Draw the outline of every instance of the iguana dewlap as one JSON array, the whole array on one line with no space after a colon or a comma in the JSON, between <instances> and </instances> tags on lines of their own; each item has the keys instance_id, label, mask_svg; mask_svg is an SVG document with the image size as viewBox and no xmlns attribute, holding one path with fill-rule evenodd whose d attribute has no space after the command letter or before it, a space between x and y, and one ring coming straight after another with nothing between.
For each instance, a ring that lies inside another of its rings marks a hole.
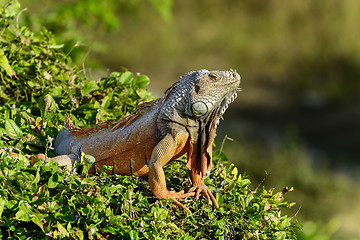
<instances>
[{"instance_id":1,"label":"iguana dewlap","mask_svg":"<svg viewBox=\"0 0 360 240\"><path fill-rule=\"evenodd\" d=\"M201 70L195 72L191 72L184 76L167 90L164 97L153 101L142 104L129 116L118 121L102 123L85 129L79 129L71 124L67 115L64 127L56 138L54 146L57 157L52 158L63 165L69 165L80 159L82 152L93 156L96 160L90 171L94 172L95 168L101 169L102 165L113 166L113 173L125 175L148 176L150 188L157 198L172 198L176 204L185 208L177 199L195 195L197 199L201 191L208 201L212 200L215 206L219 207L213 195L204 183L204 179L210 172L212 164L212 145L215 135L217 124L230 103L235 99L240 82L240 75L234 71L215 71ZM166 184L163 168L167 163L186 153L188 157L187 165L192 183L192 187L188 193L167 191Z\"/></svg>"}]
</instances>

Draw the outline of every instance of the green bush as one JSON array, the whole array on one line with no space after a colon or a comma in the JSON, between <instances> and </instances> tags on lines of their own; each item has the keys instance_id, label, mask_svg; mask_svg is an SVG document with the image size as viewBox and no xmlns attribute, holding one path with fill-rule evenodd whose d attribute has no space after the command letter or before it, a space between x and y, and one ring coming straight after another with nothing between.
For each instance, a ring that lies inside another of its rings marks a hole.
<instances>
[{"instance_id":1,"label":"green bush","mask_svg":"<svg viewBox=\"0 0 360 240\"><path fill-rule=\"evenodd\" d=\"M253 189L249 187L250 180L241 175L234 166L228 166L225 154L220 150L214 151L214 165L210 177L205 180L215 194L220 206L219 210L205 203L205 198L195 201L191 198L183 203L194 213L190 214L181 209L174 209L172 204L166 200L155 200L145 179L130 176L108 175L104 173L89 176L86 170L91 166L81 163L70 172L66 171L54 162L38 162L31 167L29 157L36 153L44 153L51 158L52 141L62 127L65 113L69 113L75 124L83 128L99 121L112 120L130 113L140 102L152 99L151 94L144 88L149 82L149 78L143 75L134 75L129 72L115 72L97 81L89 80L82 70L72 65L71 60L62 50L62 44L58 44L52 34L45 29L38 33L31 32L26 26L19 26L17 22L18 8L10 6L0 9L0 75L1 79L0 94L0 239L34 239L57 238L94 239L251 239L296 239L295 231L300 226L294 223L293 218L281 214L281 209L290 207L294 204L283 200L288 188L278 193L260 187ZM185 159L182 158L166 166L165 171L169 188L173 190L189 189L191 185L186 173Z\"/></svg>"},{"instance_id":2,"label":"green bush","mask_svg":"<svg viewBox=\"0 0 360 240\"><path fill-rule=\"evenodd\" d=\"M22 154L17 158L8 155L9 149L1 154L0 176L1 188L0 209L1 217L0 226L2 238L31 239L50 237L54 238L69 237L77 239L100 238L156 239L178 239L180 235L185 239L201 238L206 239L275 239L291 239L295 238L293 230L295 226L290 217L280 215L280 207L289 207L293 204L285 202L282 195L286 190L275 194L272 190L268 191L262 188L254 189L249 188L250 181L237 173L237 169L231 166L227 167L217 163L207 183L212 186L221 207L217 210L206 204L204 199L184 203L192 210L192 216L183 210L174 210L166 200L156 201L152 195L145 180L132 176L114 176L103 174L90 176L76 171L67 172L52 162L45 163L39 162L33 166L27 166L27 160ZM189 179L182 176L186 171L184 161L180 160L166 168L166 174L170 189L179 190L180 186L190 187Z\"/></svg>"}]
</instances>

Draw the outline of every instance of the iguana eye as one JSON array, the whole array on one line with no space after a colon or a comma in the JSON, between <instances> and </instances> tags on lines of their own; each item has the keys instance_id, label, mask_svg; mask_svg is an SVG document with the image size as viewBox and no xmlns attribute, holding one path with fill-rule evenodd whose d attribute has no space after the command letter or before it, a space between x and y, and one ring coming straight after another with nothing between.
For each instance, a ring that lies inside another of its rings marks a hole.
<instances>
[{"instance_id":1,"label":"iguana eye","mask_svg":"<svg viewBox=\"0 0 360 240\"><path fill-rule=\"evenodd\" d=\"M218 80L218 76L214 74L209 74L209 78L213 81L217 81Z\"/></svg>"}]
</instances>

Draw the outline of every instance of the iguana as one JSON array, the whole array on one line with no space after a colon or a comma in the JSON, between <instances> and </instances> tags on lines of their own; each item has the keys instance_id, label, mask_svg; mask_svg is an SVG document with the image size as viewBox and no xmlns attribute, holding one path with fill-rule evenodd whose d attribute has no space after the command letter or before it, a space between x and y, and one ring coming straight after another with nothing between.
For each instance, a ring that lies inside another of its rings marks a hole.
<instances>
[{"instance_id":1,"label":"iguana","mask_svg":"<svg viewBox=\"0 0 360 240\"><path fill-rule=\"evenodd\" d=\"M153 193L158 199L165 198L171 198L175 204L189 211L189 209L182 205L177 199L193 196L198 199L200 193L204 194L208 202L212 201L216 208L219 207L216 199L204 183L204 179L210 172L212 165L212 145L215 135L217 126L229 103L233 102L237 95L236 91L239 90L240 76L236 71L217 71L199 70L184 75L165 92L165 96L154 101L143 103L131 114L127 117L116 121L109 121L83 129L76 128L66 115L64 127L57 136L54 143L54 151L57 157L53 158L61 165L72 165L81 158L81 153L92 155L96 160L89 171L91 173L95 172L95 168L100 169L102 165L113 166L112 173L124 175L148 176L149 185ZM187 166L193 187L186 194L183 190L178 192L167 190L163 166L181 156L187 152Z\"/></svg>"}]
</instances>

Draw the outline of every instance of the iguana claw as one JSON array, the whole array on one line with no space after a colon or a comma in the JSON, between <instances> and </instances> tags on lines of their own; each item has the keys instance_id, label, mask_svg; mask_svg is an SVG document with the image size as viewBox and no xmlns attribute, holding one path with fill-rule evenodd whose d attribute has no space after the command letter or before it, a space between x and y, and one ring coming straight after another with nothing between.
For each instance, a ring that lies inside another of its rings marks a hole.
<instances>
[{"instance_id":1,"label":"iguana claw","mask_svg":"<svg viewBox=\"0 0 360 240\"><path fill-rule=\"evenodd\" d=\"M198 200L200 193L203 193L205 196L209 205L211 201L212 201L215 207L215 208L219 208L219 206L215 197L214 196L205 184L201 183L203 184L196 185L198 186L192 186L194 187L190 188L189 192L193 192L196 191L195 195L195 199Z\"/></svg>"},{"instance_id":2,"label":"iguana claw","mask_svg":"<svg viewBox=\"0 0 360 240\"><path fill-rule=\"evenodd\" d=\"M176 199L180 199L188 197L193 196L196 194L193 192L184 193L184 190L182 190L178 192L172 191L163 191L163 193L157 194L156 194L158 198L167 198Z\"/></svg>"},{"instance_id":3,"label":"iguana claw","mask_svg":"<svg viewBox=\"0 0 360 240\"><path fill-rule=\"evenodd\" d=\"M161 193L156 194L158 199L165 198L172 199L173 203L179 207L183 208L184 209L188 212L191 213L191 212L188 208L178 201L178 199L180 199L193 196L196 194L193 192L184 193L184 190L182 190L178 192L172 191L164 191Z\"/></svg>"}]
</instances>

